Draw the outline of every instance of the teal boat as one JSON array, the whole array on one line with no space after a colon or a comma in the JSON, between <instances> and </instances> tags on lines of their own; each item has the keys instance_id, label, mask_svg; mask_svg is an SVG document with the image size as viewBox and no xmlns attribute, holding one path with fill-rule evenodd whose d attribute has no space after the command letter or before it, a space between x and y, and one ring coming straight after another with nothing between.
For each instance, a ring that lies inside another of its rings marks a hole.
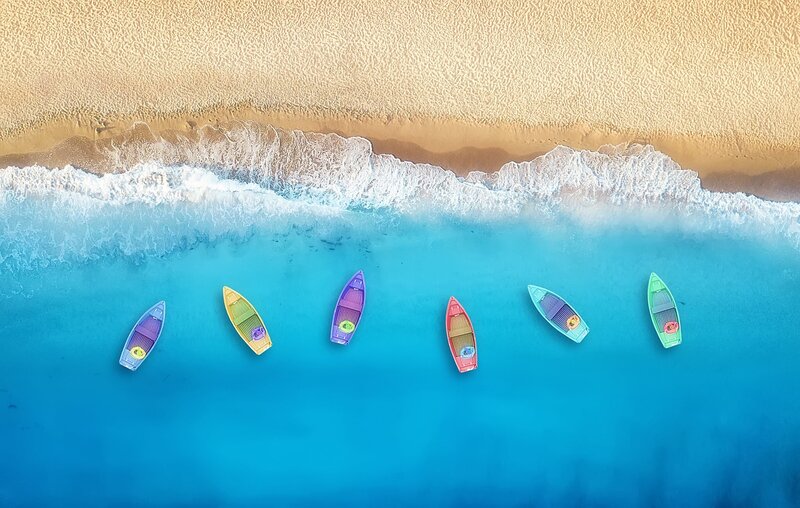
<instances>
[{"instance_id":1,"label":"teal boat","mask_svg":"<svg viewBox=\"0 0 800 508\"><path fill-rule=\"evenodd\" d=\"M529 285L528 290L534 305L539 312L554 328L567 337L577 343L581 342L589 332L589 327L572 307L562 298L556 294L544 288L533 285Z\"/></svg>"},{"instance_id":2,"label":"teal boat","mask_svg":"<svg viewBox=\"0 0 800 508\"><path fill-rule=\"evenodd\" d=\"M660 277L656 273L651 273L648 286L648 304L651 317L654 327L664 348L669 348L681 344L682 340L682 333L680 325L680 319L673 295Z\"/></svg>"}]
</instances>

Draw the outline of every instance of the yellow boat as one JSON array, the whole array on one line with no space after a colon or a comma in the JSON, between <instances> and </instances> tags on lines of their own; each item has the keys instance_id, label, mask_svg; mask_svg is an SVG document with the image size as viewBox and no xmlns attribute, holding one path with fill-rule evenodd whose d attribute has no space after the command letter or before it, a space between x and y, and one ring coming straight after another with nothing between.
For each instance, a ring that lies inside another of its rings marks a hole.
<instances>
[{"instance_id":1,"label":"yellow boat","mask_svg":"<svg viewBox=\"0 0 800 508\"><path fill-rule=\"evenodd\" d=\"M264 323L257 311L249 301L236 291L226 286L223 289L223 299L228 317L236 330L240 336L245 342L257 355L261 354L272 346L271 340Z\"/></svg>"}]
</instances>

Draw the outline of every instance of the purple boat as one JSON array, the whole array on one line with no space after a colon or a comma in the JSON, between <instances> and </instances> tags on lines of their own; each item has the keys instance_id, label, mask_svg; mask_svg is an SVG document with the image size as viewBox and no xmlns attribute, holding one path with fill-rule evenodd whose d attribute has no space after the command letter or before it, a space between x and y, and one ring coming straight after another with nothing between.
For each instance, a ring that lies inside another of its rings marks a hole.
<instances>
[{"instance_id":1,"label":"purple boat","mask_svg":"<svg viewBox=\"0 0 800 508\"><path fill-rule=\"evenodd\" d=\"M347 345L354 334L361 318L365 303L366 291L364 277L362 271L357 271L344 287L340 295L334 312L331 329L330 340L335 343L340 344Z\"/></svg>"},{"instance_id":2,"label":"purple boat","mask_svg":"<svg viewBox=\"0 0 800 508\"><path fill-rule=\"evenodd\" d=\"M149 355L159 338L163 329L165 314L165 302L161 301L156 304L140 317L136 324L129 334L119 360L119 364L133 371L137 370L140 365Z\"/></svg>"}]
</instances>

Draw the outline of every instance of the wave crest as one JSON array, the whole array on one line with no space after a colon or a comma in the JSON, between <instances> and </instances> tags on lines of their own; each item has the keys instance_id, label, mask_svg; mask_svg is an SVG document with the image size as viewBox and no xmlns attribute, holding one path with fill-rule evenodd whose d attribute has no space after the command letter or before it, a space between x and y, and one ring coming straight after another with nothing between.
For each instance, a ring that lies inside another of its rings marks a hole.
<instances>
[{"instance_id":1,"label":"wave crest","mask_svg":"<svg viewBox=\"0 0 800 508\"><path fill-rule=\"evenodd\" d=\"M540 219L559 214L592 225L605 222L634 221L706 230L763 235L785 239L800 249L800 204L771 202L739 193L714 192L703 189L697 173L682 169L665 155L648 146L608 147L596 152L559 147L530 162L505 164L497 173L472 172L464 178L435 166L401 161L392 156L373 153L370 143L363 138L343 138L334 134L312 134L246 124L230 129L201 129L196 138L182 137L170 140L150 135L109 145L103 149L113 171L100 177L72 167L50 170L40 167L8 168L0 172L0 267L27 269L57 261L93 259L109 255L142 256L163 254L177 248L223 237L245 237L256 227L284 227L299 223L312 225L348 210L378 210L421 218L452 215L469 220Z\"/></svg>"}]
</instances>

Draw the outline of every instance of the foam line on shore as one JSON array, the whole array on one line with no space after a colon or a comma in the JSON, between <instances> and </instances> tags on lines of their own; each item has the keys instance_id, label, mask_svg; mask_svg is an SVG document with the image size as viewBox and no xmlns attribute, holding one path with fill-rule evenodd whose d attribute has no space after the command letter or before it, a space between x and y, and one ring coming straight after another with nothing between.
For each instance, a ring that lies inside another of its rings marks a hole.
<instances>
[{"instance_id":1,"label":"foam line on shore","mask_svg":"<svg viewBox=\"0 0 800 508\"><path fill-rule=\"evenodd\" d=\"M27 269L58 261L87 260L116 255L135 257L166 254L176 249L222 238L245 238L256 228L284 228L299 224L316 226L338 220L353 211L370 211L425 221L447 216L467 221L520 220L543 224L557 215L591 228L627 224L652 229L662 227L781 239L800 249L800 204L771 202L739 193L714 192L703 189L695 172L682 169L666 155L646 146L596 152L558 148L530 162L507 164L496 173L473 172L463 178L435 166L403 162L391 156L374 154L366 139L275 131L270 138L246 128L205 144L160 143L144 152L128 147L116 147L107 154L120 165L115 173L96 175L70 166L54 170L39 166L0 170L0 266ZM128 166L127 158L160 160Z\"/></svg>"}]
</instances>

